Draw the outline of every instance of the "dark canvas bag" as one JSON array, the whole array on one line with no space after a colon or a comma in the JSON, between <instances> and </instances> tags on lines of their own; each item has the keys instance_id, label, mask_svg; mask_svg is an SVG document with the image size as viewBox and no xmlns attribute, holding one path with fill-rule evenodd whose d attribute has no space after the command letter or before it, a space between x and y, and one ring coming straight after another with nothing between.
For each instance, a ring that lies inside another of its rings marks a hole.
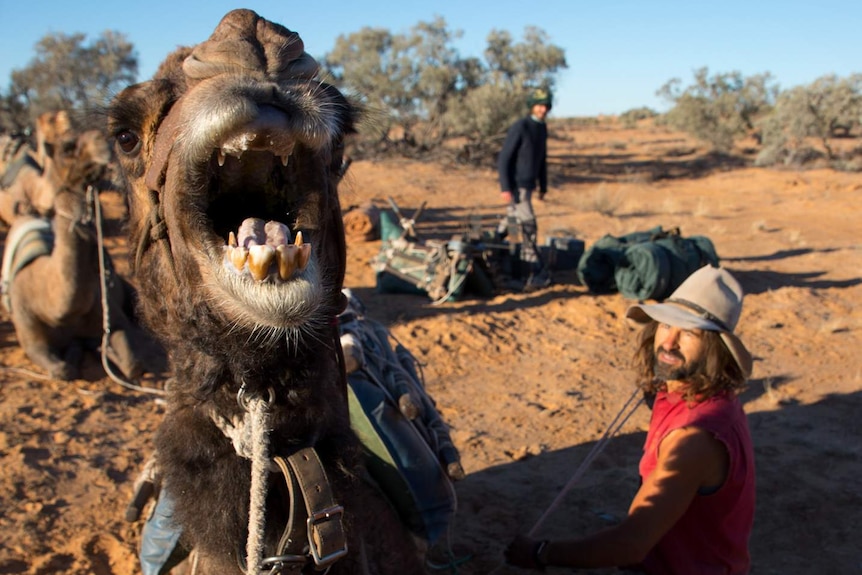
<instances>
[{"instance_id":1,"label":"dark canvas bag","mask_svg":"<svg viewBox=\"0 0 862 575\"><path fill-rule=\"evenodd\" d=\"M348 290L344 290L348 298L348 309L338 318L345 356L359 351L358 367L348 371L348 394L351 425L361 440L366 454L366 467L371 477L390 500L404 522L414 534L432 544L445 534L456 510L457 502L454 487L446 471L447 465L459 461L460 457L451 440L448 430L430 396L426 393L414 356L398 342L392 345L393 337L382 324L365 316L363 304ZM410 419L402 411L399 400L406 394L419 409L416 416ZM353 338L353 344L344 345L345 337Z\"/></svg>"}]
</instances>

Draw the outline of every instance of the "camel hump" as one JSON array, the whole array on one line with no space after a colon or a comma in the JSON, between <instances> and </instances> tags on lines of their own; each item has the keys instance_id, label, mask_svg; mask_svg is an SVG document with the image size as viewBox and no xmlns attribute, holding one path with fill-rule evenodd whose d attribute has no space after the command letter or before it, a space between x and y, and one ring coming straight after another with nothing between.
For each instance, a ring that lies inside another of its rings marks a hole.
<instances>
[{"instance_id":1,"label":"camel hump","mask_svg":"<svg viewBox=\"0 0 862 575\"><path fill-rule=\"evenodd\" d=\"M224 73L240 70L264 73L268 78L280 79L313 78L317 74L319 67L316 61L304 51L304 44L299 35L283 26L264 19L251 10L239 9L230 12L224 17L208 40L196 46L183 63L183 70L190 79L200 80Z\"/></svg>"}]
</instances>

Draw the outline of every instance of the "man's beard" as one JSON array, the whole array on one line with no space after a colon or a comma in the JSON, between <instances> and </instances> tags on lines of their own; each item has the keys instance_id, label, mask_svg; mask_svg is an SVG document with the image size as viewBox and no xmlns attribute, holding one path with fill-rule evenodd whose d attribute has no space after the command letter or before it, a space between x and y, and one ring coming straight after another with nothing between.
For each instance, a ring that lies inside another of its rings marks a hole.
<instances>
[{"instance_id":1,"label":"man's beard","mask_svg":"<svg viewBox=\"0 0 862 575\"><path fill-rule=\"evenodd\" d=\"M655 354L654 365L653 369L655 378L662 381L688 381L694 376L702 372L704 365L704 360L689 362L677 351L666 351L664 352L682 360L682 365L670 365L660 361L657 353Z\"/></svg>"}]
</instances>

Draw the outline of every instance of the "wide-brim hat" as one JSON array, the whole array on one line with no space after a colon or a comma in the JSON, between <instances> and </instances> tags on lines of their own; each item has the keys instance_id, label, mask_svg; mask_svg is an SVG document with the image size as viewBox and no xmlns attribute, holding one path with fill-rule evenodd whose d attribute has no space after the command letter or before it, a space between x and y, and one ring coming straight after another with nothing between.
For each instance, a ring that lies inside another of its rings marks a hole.
<instances>
[{"instance_id":1,"label":"wide-brim hat","mask_svg":"<svg viewBox=\"0 0 862 575\"><path fill-rule=\"evenodd\" d=\"M744 294L738 281L725 269L708 265L691 274L663 303L634 305L627 310L626 317L640 324L645 324L654 321L685 329L700 329L718 332L721 338L746 378L751 375L753 363L752 356L738 337L734 333L741 311Z\"/></svg>"}]
</instances>

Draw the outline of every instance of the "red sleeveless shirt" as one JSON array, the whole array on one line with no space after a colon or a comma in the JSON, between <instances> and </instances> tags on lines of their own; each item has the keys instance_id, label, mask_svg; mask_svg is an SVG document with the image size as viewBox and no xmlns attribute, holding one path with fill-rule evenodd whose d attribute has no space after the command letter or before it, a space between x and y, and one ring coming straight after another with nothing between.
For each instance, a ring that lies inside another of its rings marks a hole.
<instances>
[{"instance_id":1,"label":"red sleeveless shirt","mask_svg":"<svg viewBox=\"0 0 862 575\"><path fill-rule=\"evenodd\" d=\"M641 478L645 479L656 468L659 444L669 432L682 427L695 427L708 432L724 444L729 455L729 466L726 480L720 488L709 494L698 494L684 514L649 553L641 566L650 575L733 575L749 573L750 565L748 542L752 528L755 506L755 473L753 448L746 417L738 397L728 394L722 394L696 404L688 404L679 393L662 392L657 395L639 469Z\"/></svg>"}]
</instances>

